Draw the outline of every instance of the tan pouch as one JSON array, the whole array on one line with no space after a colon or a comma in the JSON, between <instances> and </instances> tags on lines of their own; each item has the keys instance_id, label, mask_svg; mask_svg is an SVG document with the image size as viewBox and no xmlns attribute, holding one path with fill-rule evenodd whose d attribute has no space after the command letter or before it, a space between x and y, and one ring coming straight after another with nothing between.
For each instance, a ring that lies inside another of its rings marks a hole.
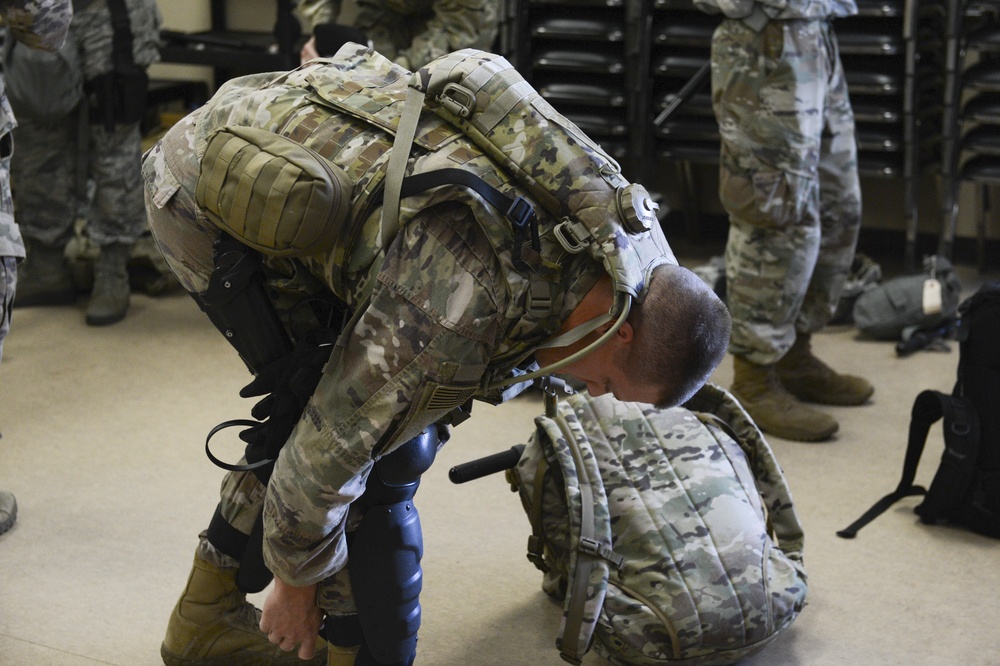
<instances>
[{"instance_id":1,"label":"tan pouch","mask_svg":"<svg viewBox=\"0 0 1000 666\"><path fill-rule=\"evenodd\" d=\"M353 185L345 172L315 152L288 138L262 129L230 126L218 130L209 139L196 189L196 201L214 224L252 248L270 256L298 257L317 254L330 249L337 239L343 237L343 227L349 220Z\"/></svg>"}]
</instances>

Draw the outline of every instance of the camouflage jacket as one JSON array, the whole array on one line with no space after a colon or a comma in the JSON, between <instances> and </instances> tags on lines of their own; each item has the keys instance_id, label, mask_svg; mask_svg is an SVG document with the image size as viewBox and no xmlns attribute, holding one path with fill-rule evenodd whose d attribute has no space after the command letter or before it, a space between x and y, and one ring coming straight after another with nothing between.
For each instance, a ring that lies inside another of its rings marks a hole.
<instances>
[{"instance_id":1,"label":"camouflage jacket","mask_svg":"<svg viewBox=\"0 0 1000 666\"><path fill-rule=\"evenodd\" d=\"M71 0L0 0L0 26L6 28L4 38L13 38L29 46L55 52L64 43L73 14ZM0 76L0 256L24 257L24 245L14 219L10 183L10 159L13 147L11 133L16 123Z\"/></svg>"},{"instance_id":2,"label":"camouflage jacket","mask_svg":"<svg viewBox=\"0 0 1000 666\"><path fill-rule=\"evenodd\" d=\"M709 14L721 14L728 18L745 20L758 31L768 19L786 20L805 19L828 19L856 15L858 10L855 0L694 0L695 7Z\"/></svg>"},{"instance_id":3,"label":"camouflage jacket","mask_svg":"<svg viewBox=\"0 0 1000 666\"><path fill-rule=\"evenodd\" d=\"M353 307L362 307L358 294L372 293L339 353L335 351L297 427L278 459L265 498L265 559L274 572L289 583L304 585L323 579L343 566L347 558L343 535L348 507L362 492L373 459L408 440L473 396L497 402L517 393L482 392L483 375L504 374L520 362L529 362L534 347L552 335L605 269L589 255L567 255L543 226L541 258L562 266L551 278L545 315L535 319L526 314L533 278L512 268L513 229L501 213L463 186L442 186L401 200L401 232L387 250L378 249L377 212L365 214L367 197L387 161L409 74L364 49L344 62L316 60L290 73L255 75L229 81L192 120L191 142L198 157L204 154L210 136L220 127L237 125L266 128L308 145L348 173L354 183L354 215L372 221L350 255L267 260L276 270L294 273L286 264L302 266ZM408 173L450 166L475 171L512 196L520 192L474 145L432 113L422 115ZM155 183L147 182L151 199L161 205L182 187L169 163L175 158L154 150L146 159L163 160Z\"/></svg>"},{"instance_id":4,"label":"camouflage jacket","mask_svg":"<svg viewBox=\"0 0 1000 666\"><path fill-rule=\"evenodd\" d=\"M357 0L358 14L354 24L372 39L376 50L388 55L408 69L416 69L447 53L469 47L489 50L497 34L499 14L499 0ZM341 0L299 0L298 9L313 31L318 24L336 21L342 5ZM394 23L407 29L402 30L390 25Z\"/></svg>"}]
</instances>

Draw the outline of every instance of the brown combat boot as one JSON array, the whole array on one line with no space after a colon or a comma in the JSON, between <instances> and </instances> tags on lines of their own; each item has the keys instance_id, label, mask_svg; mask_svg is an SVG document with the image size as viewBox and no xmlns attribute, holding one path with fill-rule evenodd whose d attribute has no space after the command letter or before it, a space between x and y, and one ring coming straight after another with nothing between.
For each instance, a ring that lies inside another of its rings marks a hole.
<instances>
[{"instance_id":1,"label":"brown combat boot","mask_svg":"<svg viewBox=\"0 0 1000 666\"><path fill-rule=\"evenodd\" d=\"M266 635L259 630L260 612L246 598L235 582L236 570L217 567L196 556L187 586L173 610L161 648L161 657L166 666L263 666L276 665L299 666L309 665L320 666L326 663L326 646L324 641L318 642L315 656L309 661L298 660L297 651L284 652L276 645L269 642Z\"/></svg>"},{"instance_id":2,"label":"brown combat boot","mask_svg":"<svg viewBox=\"0 0 1000 666\"><path fill-rule=\"evenodd\" d=\"M828 405L851 406L860 405L866 402L874 392L874 387L865 379L855 376L838 374L811 353L811 336L807 334L799 334L794 344L784 357L776 365L779 380L788 392L803 401Z\"/></svg>"},{"instance_id":3,"label":"brown combat boot","mask_svg":"<svg viewBox=\"0 0 1000 666\"><path fill-rule=\"evenodd\" d=\"M789 440L810 442L826 440L836 432L839 426L835 419L828 415L803 405L783 387L777 376L776 365L758 365L738 356L734 356L734 381L730 389L759 427L767 433Z\"/></svg>"}]
</instances>

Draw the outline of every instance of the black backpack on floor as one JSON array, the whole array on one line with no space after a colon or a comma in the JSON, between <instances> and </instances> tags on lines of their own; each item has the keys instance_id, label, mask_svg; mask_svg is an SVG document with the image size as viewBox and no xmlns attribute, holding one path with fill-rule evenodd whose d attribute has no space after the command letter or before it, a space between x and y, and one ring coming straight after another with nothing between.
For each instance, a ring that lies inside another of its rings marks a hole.
<instances>
[{"instance_id":1,"label":"black backpack on floor","mask_svg":"<svg viewBox=\"0 0 1000 666\"><path fill-rule=\"evenodd\" d=\"M961 347L956 385L950 395L931 390L924 391L918 395L913 407L902 479L894 492L884 497L849 527L836 533L841 537L853 538L858 530L905 496L924 495L924 501L914 509L924 523L948 522L965 526L977 533L1000 539L1000 281L993 281L984 285L959 307L960 320L957 335ZM912 484L930 427L943 417L945 448L940 465L928 489Z\"/></svg>"}]
</instances>

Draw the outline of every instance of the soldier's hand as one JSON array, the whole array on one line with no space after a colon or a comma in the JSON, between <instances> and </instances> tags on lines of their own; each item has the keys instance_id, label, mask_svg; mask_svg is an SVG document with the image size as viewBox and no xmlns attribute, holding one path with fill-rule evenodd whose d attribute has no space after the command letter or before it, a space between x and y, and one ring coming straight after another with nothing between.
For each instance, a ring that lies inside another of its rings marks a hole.
<instances>
[{"instance_id":1,"label":"soldier's hand","mask_svg":"<svg viewBox=\"0 0 1000 666\"><path fill-rule=\"evenodd\" d=\"M315 654L315 648L323 623L323 614L316 604L316 585L301 587L289 585L276 576L274 580L274 587L264 602L260 624L260 629L267 634L269 641L279 646L283 651L290 652L298 646L298 658L304 660L310 660Z\"/></svg>"},{"instance_id":2,"label":"soldier's hand","mask_svg":"<svg viewBox=\"0 0 1000 666\"><path fill-rule=\"evenodd\" d=\"M300 52L300 59L303 64L308 61L319 57L319 54L316 48L316 39L314 35L304 44Z\"/></svg>"}]
</instances>

